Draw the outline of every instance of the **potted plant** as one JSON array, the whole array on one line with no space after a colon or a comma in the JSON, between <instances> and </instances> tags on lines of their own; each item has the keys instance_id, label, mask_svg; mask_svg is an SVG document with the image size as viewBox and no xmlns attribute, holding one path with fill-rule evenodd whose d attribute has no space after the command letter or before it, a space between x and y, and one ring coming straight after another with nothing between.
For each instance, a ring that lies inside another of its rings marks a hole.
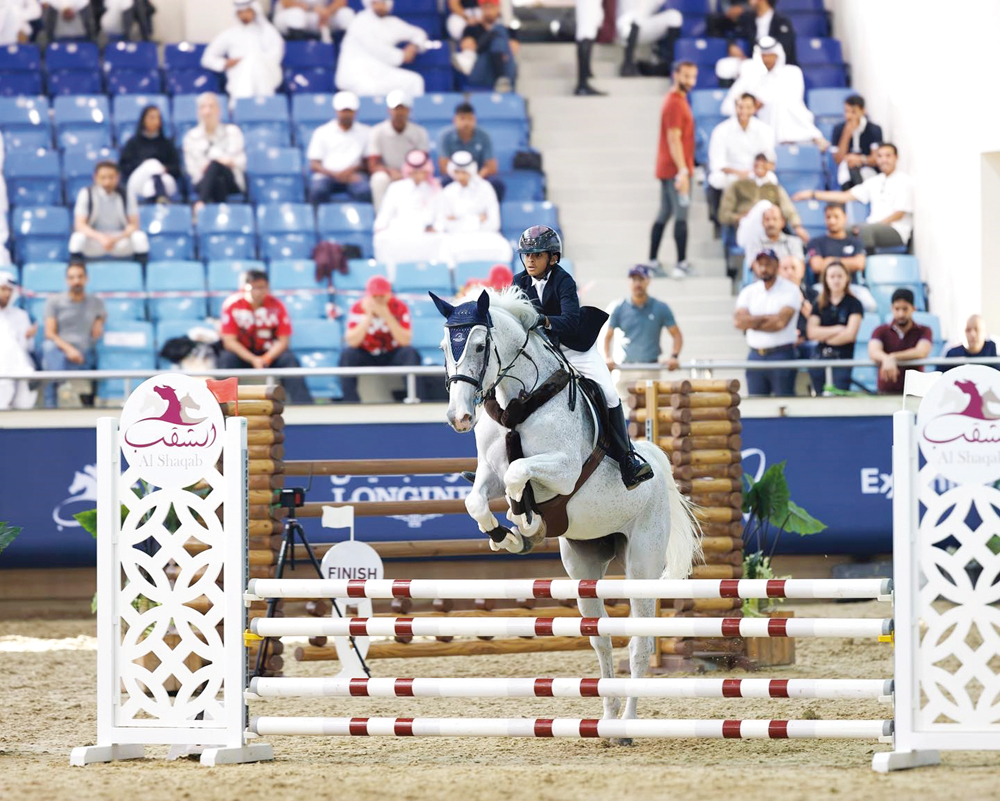
<instances>
[{"instance_id":1,"label":"potted plant","mask_svg":"<svg viewBox=\"0 0 1000 801\"><path fill-rule=\"evenodd\" d=\"M22 527L13 526L9 525L7 521L0 521L0 552L6 549L22 531Z\"/></svg>"}]
</instances>

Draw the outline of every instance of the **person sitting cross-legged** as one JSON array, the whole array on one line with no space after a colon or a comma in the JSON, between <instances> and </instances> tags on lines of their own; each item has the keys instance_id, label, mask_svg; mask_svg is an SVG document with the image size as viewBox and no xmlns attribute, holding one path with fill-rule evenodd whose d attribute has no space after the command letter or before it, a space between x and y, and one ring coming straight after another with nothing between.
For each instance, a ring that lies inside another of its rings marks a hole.
<instances>
[{"instance_id":1,"label":"person sitting cross-legged","mask_svg":"<svg viewBox=\"0 0 1000 801\"><path fill-rule=\"evenodd\" d=\"M77 259L124 258L137 257L144 260L149 250L148 236L139 228L138 203L134 195L127 202L119 190L120 176L118 167L113 161L101 161L95 167L93 184L80 190L74 208L74 233L70 236L69 246L70 256Z\"/></svg>"}]
</instances>

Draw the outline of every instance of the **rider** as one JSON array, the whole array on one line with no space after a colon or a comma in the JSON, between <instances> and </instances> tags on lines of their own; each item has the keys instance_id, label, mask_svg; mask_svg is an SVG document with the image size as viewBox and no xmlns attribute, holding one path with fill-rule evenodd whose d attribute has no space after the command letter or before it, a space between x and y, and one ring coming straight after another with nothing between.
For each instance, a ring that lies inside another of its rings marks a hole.
<instances>
[{"instance_id":1,"label":"rider","mask_svg":"<svg viewBox=\"0 0 1000 801\"><path fill-rule=\"evenodd\" d=\"M603 311L592 307L580 307L575 279L558 264L563 250L559 233L546 225L536 225L525 230L519 239L518 252L525 271L514 276L513 283L522 289L542 315L545 333L554 346L558 346L568 362L580 373L600 385L607 406L611 429L611 455L619 464L624 485L630 490L654 476L651 466L633 450L629 437L623 407L604 359L599 355L595 344L607 316Z\"/></svg>"}]
</instances>

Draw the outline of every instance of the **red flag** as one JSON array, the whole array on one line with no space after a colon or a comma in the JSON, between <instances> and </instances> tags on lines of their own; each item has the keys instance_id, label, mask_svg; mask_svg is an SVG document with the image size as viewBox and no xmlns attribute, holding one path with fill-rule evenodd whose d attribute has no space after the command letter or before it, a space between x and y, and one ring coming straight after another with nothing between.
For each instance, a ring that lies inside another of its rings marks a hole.
<instances>
[{"instance_id":1,"label":"red flag","mask_svg":"<svg viewBox=\"0 0 1000 801\"><path fill-rule=\"evenodd\" d=\"M235 406L235 410L234 414L238 416L238 377L232 377L225 379L218 380L210 379L206 379L206 385L216 398L220 404L232 401Z\"/></svg>"}]
</instances>

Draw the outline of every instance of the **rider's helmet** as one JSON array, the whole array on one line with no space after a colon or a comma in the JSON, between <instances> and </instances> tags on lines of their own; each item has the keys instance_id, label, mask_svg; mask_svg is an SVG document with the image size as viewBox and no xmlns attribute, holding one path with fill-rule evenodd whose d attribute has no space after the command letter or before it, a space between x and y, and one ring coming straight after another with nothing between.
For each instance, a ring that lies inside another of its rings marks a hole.
<instances>
[{"instance_id":1,"label":"rider's helmet","mask_svg":"<svg viewBox=\"0 0 1000 801\"><path fill-rule=\"evenodd\" d=\"M524 254L535 253L547 253L551 255L550 266L558 263L562 253L562 243L559 233L551 227L544 225L536 225L528 228L521 234L518 244L518 252L520 260L524 264Z\"/></svg>"}]
</instances>

